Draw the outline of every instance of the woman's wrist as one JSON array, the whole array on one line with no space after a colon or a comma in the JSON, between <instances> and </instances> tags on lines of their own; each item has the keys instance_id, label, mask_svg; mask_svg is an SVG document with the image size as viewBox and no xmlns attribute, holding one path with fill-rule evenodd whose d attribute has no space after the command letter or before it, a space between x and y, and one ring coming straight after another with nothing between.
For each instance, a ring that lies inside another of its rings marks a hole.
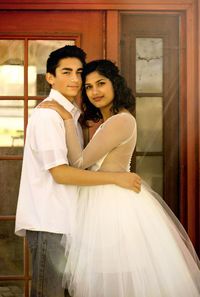
<instances>
[{"instance_id":1,"label":"woman's wrist","mask_svg":"<svg viewBox=\"0 0 200 297\"><path fill-rule=\"evenodd\" d=\"M72 116L70 113L65 114L67 115L63 115L63 120L66 121L74 118Z\"/></svg>"},{"instance_id":2,"label":"woman's wrist","mask_svg":"<svg viewBox=\"0 0 200 297\"><path fill-rule=\"evenodd\" d=\"M74 122L72 117L70 118L63 119L64 123Z\"/></svg>"}]
</instances>

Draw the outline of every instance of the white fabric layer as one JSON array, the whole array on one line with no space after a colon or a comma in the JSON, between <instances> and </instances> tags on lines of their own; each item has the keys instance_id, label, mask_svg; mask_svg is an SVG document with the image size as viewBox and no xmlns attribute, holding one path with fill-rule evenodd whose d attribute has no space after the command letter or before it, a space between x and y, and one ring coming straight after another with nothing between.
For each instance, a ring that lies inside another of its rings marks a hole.
<instances>
[{"instance_id":1,"label":"white fabric layer","mask_svg":"<svg viewBox=\"0 0 200 297\"><path fill-rule=\"evenodd\" d=\"M187 297L195 297L200 296L200 278L199 261L190 240L182 226L161 198L143 183L140 194L112 185L85 187L80 187L76 218L76 228L67 241L66 250L68 258L63 279L63 285L68 287L71 296L76 297ZM117 136L120 141L113 146L110 152L104 150L104 156L99 153L99 161L95 160L91 170L102 170L108 160L111 165L110 156L121 146L129 150L129 158L120 157L119 169L127 168L132 151L135 144L136 135L135 122L129 114L120 114L112 117L99 128L92 141L97 149L98 134L107 129L108 125L122 118L129 119L134 133L130 133L123 137ZM81 154L77 153L77 158L84 165L87 148ZM123 124L120 129L115 131L108 137L112 138L114 134L121 134L126 133ZM88 164L92 165L88 154ZM75 134L71 137L76 138ZM76 162L74 154L74 162Z\"/></svg>"}]
</instances>

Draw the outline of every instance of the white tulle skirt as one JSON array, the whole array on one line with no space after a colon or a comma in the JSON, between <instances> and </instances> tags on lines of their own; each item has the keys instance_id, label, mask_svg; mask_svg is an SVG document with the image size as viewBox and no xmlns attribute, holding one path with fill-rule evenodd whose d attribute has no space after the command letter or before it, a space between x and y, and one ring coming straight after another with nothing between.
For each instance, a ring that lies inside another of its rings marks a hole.
<instances>
[{"instance_id":1,"label":"white tulle skirt","mask_svg":"<svg viewBox=\"0 0 200 297\"><path fill-rule=\"evenodd\" d=\"M81 187L76 218L76 226L72 235L67 237L66 251L68 259L63 279L63 285L67 287L71 296L76 297L195 297L200 296L200 277L199 262L192 245L183 227L158 195L143 185L140 194L112 185Z\"/></svg>"}]
</instances>

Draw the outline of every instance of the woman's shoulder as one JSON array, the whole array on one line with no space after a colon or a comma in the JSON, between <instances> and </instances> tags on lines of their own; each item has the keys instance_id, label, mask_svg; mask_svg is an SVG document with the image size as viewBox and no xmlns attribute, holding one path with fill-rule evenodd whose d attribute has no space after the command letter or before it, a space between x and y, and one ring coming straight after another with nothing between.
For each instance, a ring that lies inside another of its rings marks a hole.
<instances>
[{"instance_id":1,"label":"woman's shoulder","mask_svg":"<svg viewBox=\"0 0 200 297\"><path fill-rule=\"evenodd\" d=\"M113 122L118 122L120 124L127 124L129 123L133 125L136 125L136 121L134 116L129 112L128 111L124 111L122 112L121 112L110 117L107 121L108 123L108 121Z\"/></svg>"}]
</instances>

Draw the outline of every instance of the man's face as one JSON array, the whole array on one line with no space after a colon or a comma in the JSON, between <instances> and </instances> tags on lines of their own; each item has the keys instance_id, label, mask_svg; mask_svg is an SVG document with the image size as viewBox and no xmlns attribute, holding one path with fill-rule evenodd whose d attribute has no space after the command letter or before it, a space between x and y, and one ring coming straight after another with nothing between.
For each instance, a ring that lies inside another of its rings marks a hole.
<instances>
[{"instance_id":1,"label":"man's face","mask_svg":"<svg viewBox=\"0 0 200 297\"><path fill-rule=\"evenodd\" d=\"M76 58L63 58L65 59L61 59L59 64L56 70L55 76L49 73L47 73L46 78L49 84L51 84L52 88L58 91L69 100L72 102L74 101L82 87L82 80L81 75L83 68L83 66L80 60Z\"/></svg>"}]
</instances>

